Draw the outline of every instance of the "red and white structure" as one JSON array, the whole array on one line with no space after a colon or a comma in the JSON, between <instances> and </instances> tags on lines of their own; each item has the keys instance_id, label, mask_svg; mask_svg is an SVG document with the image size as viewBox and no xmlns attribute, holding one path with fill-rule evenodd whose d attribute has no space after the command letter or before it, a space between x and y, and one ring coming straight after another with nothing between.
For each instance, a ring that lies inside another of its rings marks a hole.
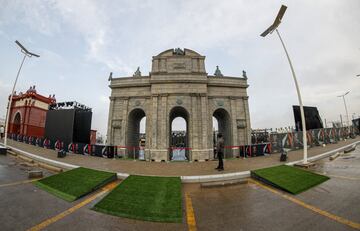
<instances>
[{"instance_id":1,"label":"red and white structure","mask_svg":"<svg viewBox=\"0 0 360 231\"><path fill-rule=\"evenodd\" d=\"M31 86L25 93L20 92L19 94L14 93L12 103L10 107L8 133L24 135L27 136L44 137L46 116L48 110L50 105L56 103L55 95L50 95L46 97L37 93L35 86Z\"/></svg>"}]
</instances>

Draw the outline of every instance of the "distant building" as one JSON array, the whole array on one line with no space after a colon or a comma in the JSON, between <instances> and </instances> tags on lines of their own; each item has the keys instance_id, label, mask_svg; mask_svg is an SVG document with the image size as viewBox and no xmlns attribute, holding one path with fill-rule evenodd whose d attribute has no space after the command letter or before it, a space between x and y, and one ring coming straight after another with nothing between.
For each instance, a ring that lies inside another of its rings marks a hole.
<instances>
[{"instance_id":1,"label":"distant building","mask_svg":"<svg viewBox=\"0 0 360 231\"><path fill-rule=\"evenodd\" d=\"M56 103L55 95L50 95L46 97L37 93L35 86L31 86L25 93L20 92L19 94L14 93L12 104L10 107L8 132L14 134L19 134L27 136L43 137L45 132L45 128L46 114L49 108L49 105Z\"/></svg>"}]
</instances>

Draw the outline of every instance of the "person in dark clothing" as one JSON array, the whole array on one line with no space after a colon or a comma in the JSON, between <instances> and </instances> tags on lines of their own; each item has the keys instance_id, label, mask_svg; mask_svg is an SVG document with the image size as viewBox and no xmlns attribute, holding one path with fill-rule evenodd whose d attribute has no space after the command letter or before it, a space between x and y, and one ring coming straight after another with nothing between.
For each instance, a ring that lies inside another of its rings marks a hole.
<instances>
[{"instance_id":1,"label":"person in dark clothing","mask_svg":"<svg viewBox=\"0 0 360 231\"><path fill-rule=\"evenodd\" d=\"M224 139L222 134L218 132L217 139L218 137L216 147L218 159L219 160L217 170L219 171L223 171L224 169L223 163L224 153Z\"/></svg>"}]
</instances>

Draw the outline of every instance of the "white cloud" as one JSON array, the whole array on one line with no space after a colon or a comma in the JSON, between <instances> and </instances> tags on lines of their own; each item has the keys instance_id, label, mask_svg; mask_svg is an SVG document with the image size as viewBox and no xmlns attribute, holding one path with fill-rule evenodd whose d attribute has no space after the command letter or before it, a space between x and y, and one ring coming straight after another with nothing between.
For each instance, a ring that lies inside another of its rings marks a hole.
<instances>
[{"instance_id":1,"label":"white cloud","mask_svg":"<svg viewBox=\"0 0 360 231\"><path fill-rule=\"evenodd\" d=\"M259 35L273 20L280 5L278 1L151 1L112 1L78 0L45 1L33 0L31 1L4 1L0 10L0 38L13 37L13 30L19 29L29 41L35 39L28 30L39 32L43 37L37 40L57 41L57 36L61 35L69 41L79 35L86 49L75 47L74 53L81 53L83 60L73 60L65 54L60 55L50 50L40 50L54 74L71 79L71 71L66 76L62 71L75 65L73 76L77 75L76 68L81 65L88 67L96 66L106 73L113 71L115 76L132 75L138 65L145 76L151 67L151 57L168 48L181 47L193 49L206 56L207 72L213 73L215 66L219 64L224 75L240 75L243 69L247 70L249 81L250 106L253 127L287 126L293 123L291 105L298 104L290 70L279 41L275 33L263 39ZM327 118L337 118L343 107L336 97L341 91L352 90L348 98L349 110L360 113L359 94L360 78L356 79L354 75L359 74L360 46L360 17L357 11L360 7L360 1L350 0L345 3L340 1L290 1L284 1L288 8L281 25L280 30L287 45L298 76L305 104L317 106ZM96 120L99 126L107 122L107 110L103 105L108 104L106 92L103 88L99 93L100 100L93 100L97 105L93 108L103 112L93 114L102 118ZM88 84L100 73L89 73L82 79ZM74 92L74 96L81 98L89 92Z\"/></svg>"}]
</instances>

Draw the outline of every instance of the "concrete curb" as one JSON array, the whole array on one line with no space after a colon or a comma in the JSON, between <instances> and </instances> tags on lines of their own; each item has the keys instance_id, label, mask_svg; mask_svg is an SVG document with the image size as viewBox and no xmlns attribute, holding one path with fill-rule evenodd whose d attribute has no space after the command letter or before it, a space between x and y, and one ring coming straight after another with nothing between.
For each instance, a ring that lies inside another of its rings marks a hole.
<instances>
[{"instance_id":1,"label":"concrete curb","mask_svg":"<svg viewBox=\"0 0 360 231\"><path fill-rule=\"evenodd\" d=\"M309 163L310 162L313 162L327 157L332 155L338 152L344 151L346 149L350 147L354 147L360 143L360 141L356 141L356 142L350 144L333 150L329 151L319 155L308 158ZM285 164L291 166L302 162L302 160L297 160L299 161L295 161L287 163Z\"/></svg>"},{"instance_id":2,"label":"concrete curb","mask_svg":"<svg viewBox=\"0 0 360 231\"><path fill-rule=\"evenodd\" d=\"M335 160L337 158L341 155L338 151L336 154L330 156L329 159L331 161Z\"/></svg>"},{"instance_id":3,"label":"concrete curb","mask_svg":"<svg viewBox=\"0 0 360 231\"><path fill-rule=\"evenodd\" d=\"M201 183L201 187L204 188L211 188L218 187L231 186L241 184L246 184L248 183L248 179L243 179L229 180L225 181L211 182Z\"/></svg>"},{"instance_id":4,"label":"concrete curb","mask_svg":"<svg viewBox=\"0 0 360 231\"><path fill-rule=\"evenodd\" d=\"M236 180L250 177L250 171L243 171L239 172L220 174L207 175L193 176L180 176L182 183L199 183L212 182L223 181ZM53 160L38 156L22 150L13 147L8 145L11 149L22 155L32 159L36 161L40 162L60 168L64 169L68 169L68 170L80 167L80 166L65 163L58 161ZM343 147L339 148L308 158L308 161L311 162L319 160L325 158L334 154L342 151L350 147L356 147L360 142L359 140L355 142L350 144ZM117 177L120 179L125 179L131 174L125 173L117 173ZM285 165L293 166L295 164L303 162L301 160L290 162Z\"/></svg>"},{"instance_id":5,"label":"concrete curb","mask_svg":"<svg viewBox=\"0 0 360 231\"><path fill-rule=\"evenodd\" d=\"M58 161L53 160L32 154L28 152L16 148L9 145L7 146L11 148L11 149L19 154L34 160L35 161L47 164L60 168L64 169L68 169L68 170L80 167L80 166L69 164Z\"/></svg>"},{"instance_id":6,"label":"concrete curb","mask_svg":"<svg viewBox=\"0 0 360 231\"><path fill-rule=\"evenodd\" d=\"M244 172L240 172L221 174L210 175L192 176L180 176L182 182L185 183L199 183L212 182L230 180L241 179L245 178L250 177L250 171L242 171Z\"/></svg>"}]
</instances>

